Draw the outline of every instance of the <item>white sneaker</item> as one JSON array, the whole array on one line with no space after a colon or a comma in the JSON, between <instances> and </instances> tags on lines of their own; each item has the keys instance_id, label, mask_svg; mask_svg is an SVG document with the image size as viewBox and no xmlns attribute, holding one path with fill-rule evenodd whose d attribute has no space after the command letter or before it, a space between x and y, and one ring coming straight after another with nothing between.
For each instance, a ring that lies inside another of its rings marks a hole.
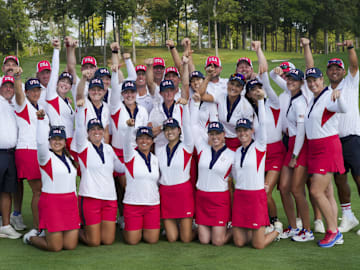
<instances>
[{"instance_id":1,"label":"white sneaker","mask_svg":"<svg viewBox=\"0 0 360 270\"><path fill-rule=\"evenodd\" d=\"M192 224L192 229L194 230L198 229L198 225L195 220L196 219L193 219Z\"/></svg>"},{"instance_id":2,"label":"white sneaker","mask_svg":"<svg viewBox=\"0 0 360 270\"><path fill-rule=\"evenodd\" d=\"M341 223L339 227L339 230L341 233L348 232L359 224L359 222L355 216L353 214L352 217L350 217L347 215L343 215Z\"/></svg>"},{"instance_id":3,"label":"white sneaker","mask_svg":"<svg viewBox=\"0 0 360 270\"><path fill-rule=\"evenodd\" d=\"M270 224L270 225L265 227L265 235L270 233L274 231L274 225Z\"/></svg>"},{"instance_id":4,"label":"white sneaker","mask_svg":"<svg viewBox=\"0 0 360 270\"><path fill-rule=\"evenodd\" d=\"M277 237L273 240L276 241L280 241L283 230L283 225L280 221L276 221L275 223L274 221L274 227L273 225L274 230L278 232L279 233Z\"/></svg>"},{"instance_id":5,"label":"white sneaker","mask_svg":"<svg viewBox=\"0 0 360 270\"><path fill-rule=\"evenodd\" d=\"M38 236L41 237L46 237L46 234L44 229L42 230L39 232L38 231Z\"/></svg>"},{"instance_id":6,"label":"white sneaker","mask_svg":"<svg viewBox=\"0 0 360 270\"><path fill-rule=\"evenodd\" d=\"M12 212L10 218L10 223L15 229L16 230L24 230L28 227L24 224L22 215L20 213L18 216L14 216Z\"/></svg>"},{"instance_id":7,"label":"white sneaker","mask_svg":"<svg viewBox=\"0 0 360 270\"><path fill-rule=\"evenodd\" d=\"M230 220L227 224L227 229L231 229L232 227L232 223Z\"/></svg>"},{"instance_id":8,"label":"white sneaker","mask_svg":"<svg viewBox=\"0 0 360 270\"><path fill-rule=\"evenodd\" d=\"M360 228L357 232L357 236L358 234L360 237Z\"/></svg>"},{"instance_id":9,"label":"white sneaker","mask_svg":"<svg viewBox=\"0 0 360 270\"><path fill-rule=\"evenodd\" d=\"M0 237L5 238L13 239L17 239L21 237L22 235L14 230L14 228L10 225L6 225L8 226L1 226L0 229Z\"/></svg>"},{"instance_id":10,"label":"white sneaker","mask_svg":"<svg viewBox=\"0 0 360 270\"><path fill-rule=\"evenodd\" d=\"M312 231L309 232L308 230L304 229L302 229L299 234L292 237L291 240L293 241L300 242L304 242L311 241L315 239Z\"/></svg>"},{"instance_id":11,"label":"white sneaker","mask_svg":"<svg viewBox=\"0 0 360 270\"><path fill-rule=\"evenodd\" d=\"M288 226L288 228L283 231L280 236L281 239L286 239L288 238L296 235L299 234L300 230L301 229L297 228L295 229L290 226Z\"/></svg>"},{"instance_id":12,"label":"white sneaker","mask_svg":"<svg viewBox=\"0 0 360 270\"><path fill-rule=\"evenodd\" d=\"M23 236L23 240L24 244L31 244L30 238L36 236L38 236L39 232L35 229L33 229L31 230Z\"/></svg>"},{"instance_id":13,"label":"white sneaker","mask_svg":"<svg viewBox=\"0 0 360 270\"><path fill-rule=\"evenodd\" d=\"M304 227L303 226L301 218L296 218L296 224L298 229L300 230Z\"/></svg>"},{"instance_id":14,"label":"white sneaker","mask_svg":"<svg viewBox=\"0 0 360 270\"><path fill-rule=\"evenodd\" d=\"M317 233L325 233L325 229L323 221L320 219L316 219L314 222L314 232Z\"/></svg>"}]
</instances>

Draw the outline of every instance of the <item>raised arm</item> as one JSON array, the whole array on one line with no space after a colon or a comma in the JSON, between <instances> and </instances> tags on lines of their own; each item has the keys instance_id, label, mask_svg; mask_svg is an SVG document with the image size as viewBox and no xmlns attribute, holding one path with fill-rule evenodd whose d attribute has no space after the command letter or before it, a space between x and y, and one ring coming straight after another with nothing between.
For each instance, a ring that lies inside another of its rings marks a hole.
<instances>
[{"instance_id":1,"label":"raised arm","mask_svg":"<svg viewBox=\"0 0 360 270\"><path fill-rule=\"evenodd\" d=\"M124 61L126 65L127 71L128 76L126 80L129 80L136 81L137 76L135 68L133 62L131 60L131 55L128 53L124 53L123 56Z\"/></svg>"},{"instance_id":2,"label":"raised arm","mask_svg":"<svg viewBox=\"0 0 360 270\"><path fill-rule=\"evenodd\" d=\"M156 87L156 83L154 82L153 75L153 58L146 58L144 62L147 67L146 74L146 80L147 86L151 95L154 96L155 94Z\"/></svg>"},{"instance_id":3,"label":"raised arm","mask_svg":"<svg viewBox=\"0 0 360 270\"><path fill-rule=\"evenodd\" d=\"M76 147L76 148L79 153L83 151L86 146L87 138L87 133L85 119L85 100L83 99L81 100L77 100L77 105L76 103L77 108L75 126Z\"/></svg>"},{"instance_id":4,"label":"raised arm","mask_svg":"<svg viewBox=\"0 0 360 270\"><path fill-rule=\"evenodd\" d=\"M82 73L82 77L77 87L76 96L76 100L80 100L85 99L85 94L84 96L85 90L85 85L88 77L90 76L91 72L90 70L83 70Z\"/></svg>"},{"instance_id":5,"label":"raised arm","mask_svg":"<svg viewBox=\"0 0 360 270\"><path fill-rule=\"evenodd\" d=\"M22 107L25 101L25 95L22 89L22 85L21 76L22 72L23 72L21 67L15 67L13 73L14 71L14 76L15 82L14 86L15 90L15 100L17 105Z\"/></svg>"},{"instance_id":6,"label":"raised arm","mask_svg":"<svg viewBox=\"0 0 360 270\"><path fill-rule=\"evenodd\" d=\"M265 114L264 97L265 93L264 93L263 89L257 89L256 92L256 96L258 104L258 119L259 125L256 131L255 135L256 143L261 146L264 150L266 149L267 139L266 135L265 118Z\"/></svg>"},{"instance_id":7,"label":"raised arm","mask_svg":"<svg viewBox=\"0 0 360 270\"><path fill-rule=\"evenodd\" d=\"M191 120L189 110L189 105L183 105L183 127L184 139L184 143L188 148L192 150L194 145L193 132L192 133Z\"/></svg>"},{"instance_id":8,"label":"raised arm","mask_svg":"<svg viewBox=\"0 0 360 270\"><path fill-rule=\"evenodd\" d=\"M354 49L353 41L351 40L346 40L342 43L337 43L338 46L342 46L347 47L349 60L349 70L353 78L355 76L359 69L359 64L358 59L355 48Z\"/></svg>"},{"instance_id":9,"label":"raised arm","mask_svg":"<svg viewBox=\"0 0 360 270\"><path fill-rule=\"evenodd\" d=\"M195 71L195 66L193 62L192 54L193 52L191 48L191 40L188 38L184 38L181 43L183 45L184 49L184 53L183 55L187 56L189 60L189 74L194 71Z\"/></svg>"},{"instance_id":10,"label":"raised arm","mask_svg":"<svg viewBox=\"0 0 360 270\"><path fill-rule=\"evenodd\" d=\"M268 71L268 65L264 54L261 48L261 42L259 41L253 41L251 44L252 48L256 53L258 58L259 68L258 73L261 74Z\"/></svg>"},{"instance_id":11,"label":"raised arm","mask_svg":"<svg viewBox=\"0 0 360 270\"><path fill-rule=\"evenodd\" d=\"M110 104L111 112L114 107L116 109L121 101L121 91L119 82L118 71L118 64L117 66L116 64L112 66L111 82L111 86L112 90L110 98Z\"/></svg>"},{"instance_id":12,"label":"raised arm","mask_svg":"<svg viewBox=\"0 0 360 270\"><path fill-rule=\"evenodd\" d=\"M36 112L37 116L37 120L38 118L37 125L36 135L37 147L37 153L39 164L42 165L46 164L50 157L49 146L48 136L49 132L49 122L44 110L40 110Z\"/></svg>"},{"instance_id":13,"label":"raised arm","mask_svg":"<svg viewBox=\"0 0 360 270\"><path fill-rule=\"evenodd\" d=\"M175 66L180 72L182 75L182 68L181 59L177 50L175 46L174 41L170 40L166 40L166 45L169 49Z\"/></svg>"},{"instance_id":14,"label":"raised arm","mask_svg":"<svg viewBox=\"0 0 360 270\"><path fill-rule=\"evenodd\" d=\"M59 73L59 64L60 46L60 42L57 38L52 41L52 45L54 48L53 53L51 66L52 70L50 76L49 82L47 87L46 98L47 100L51 100L57 96L57 91L56 93L58 79Z\"/></svg>"},{"instance_id":15,"label":"raised arm","mask_svg":"<svg viewBox=\"0 0 360 270\"><path fill-rule=\"evenodd\" d=\"M124 155L124 159L125 163L130 161L134 156L135 155L135 151L132 144L130 143L124 143L124 150L123 148ZM126 127L125 138L132 138L132 134L134 134L135 130L135 120L133 119L128 119L126 123L127 125Z\"/></svg>"},{"instance_id":16,"label":"raised arm","mask_svg":"<svg viewBox=\"0 0 360 270\"><path fill-rule=\"evenodd\" d=\"M78 41L69 36L68 36L66 37L65 38L64 43L66 47L66 54L67 64L66 69L73 77L73 84L76 84L77 75L76 72L76 59L75 50L78 44Z\"/></svg>"},{"instance_id":17,"label":"raised arm","mask_svg":"<svg viewBox=\"0 0 360 270\"><path fill-rule=\"evenodd\" d=\"M117 72L118 78L118 82L122 82L124 81L124 77L123 74L120 69L119 53L120 47L118 43L116 42L114 42L110 44L110 47L112 52L112 56L111 58L112 62L112 66L117 66L118 70L118 74Z\"/></svg>"},{"instance_id":18,"label":"raised arm","mask_svg":"<svg viewBox=\"0 0 360 270\"><path fill-rule=\"evenodd\" d=\"M189 67L188 63L189 61L188 57L184 56L183 55L182 62L182 67L183 65L182 71L182 75L181 73L182 79L182 84L181 93L181 97L188 101L189 99Z\"/></svg>"},{"instance_id":19,"label":"raised arm","mask_svg":"<svg viewBox=\"0 0 360 270\"><path fill-rule=\"evenodd\" d=\"M273 89L270 84L269 77L267 72L263 72L265 73L260 74L260 80L262 81L264 88L266 94L271 105L276 109L277 109L280 107L280 103L279 99L277 95Z\"/></svg>"},{"instance_id":20,"label":"raised arm","mask_svg":"<svg viewBox=\"0 0 360 270\"><path fill-rule=\"evenodd\" d=\"M213 65L212 65L206 68L206 76L204 80L200 86L198 92L201 97L202 102L203 101L210 102L214 102L214 97L206 92L206 91L208 84L211 80L215 73L215 69Z\"/></svg>"},{"instance_id":21,"label":"raised arm","mask_svg":"<svg viewBox=\"0 0 360 270\"><path fill-rule=\"evenodd\" d=\"M300 46L303 47L304 51L305 62L306 64L306 69L314 67L314 62L313 57L311 51L310 44L310 40L306 38L301 38L300 41Z\"/></svg>"},{"instance_id":22,"label":"raised arm","mask_svg":"<svg viewBox=\"0 0 360 270\"><path fill-rule=\"evenodd\" d=\"M270 77L279 87L285 91L289 91L287 87L287 83L286 82L281 76L283 73L282 69L279 67L275 67L274 69L270 71Z\"/></svg>"}]
</instances>

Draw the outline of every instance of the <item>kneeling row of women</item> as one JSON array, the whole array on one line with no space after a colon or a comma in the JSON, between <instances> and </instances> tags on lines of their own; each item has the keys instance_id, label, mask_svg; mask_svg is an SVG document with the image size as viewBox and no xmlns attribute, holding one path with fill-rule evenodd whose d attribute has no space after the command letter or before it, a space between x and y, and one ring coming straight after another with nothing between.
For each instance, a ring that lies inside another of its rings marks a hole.
<instances>
[{"instance_id":1,"label":"kneeling row of women","mask_svg":"<svg viewBox=\"0 0 360 270\"><path fill-rule=\"evenodd\" d=\"M258 119L259 124L254 138L254 129L251 121L247 119L239 119L236 126L237 135L242 145L235 153L226 147L223 126L220 122L211 122L208 126L208 141L204 140L204 135L198 124L198 110L193 110L191 121L187 104L181 104L183 115L181 126L175 118L169 118L163 124L163 132L169 143L157 149L156 156L151 152L153 137L152 128L143 126L135 129L135 119L128 119L126 135L128 142L124 144L124 164L120 162L111 146L103 143L104 130L100 120L95 118L88 121L86 135L84 100L77 100L76 126L75 133L81 176L78 201L76 197L76 164L65 148L66 131L61 127L49 127L47 117L42 109L37 112L38 119L37 134L38 156L42 177L42 192L39 204L39 228L45 230L45 238L38 235L35 230L24 235L24 241L40 248L53 251L76 248L78 239L90 246L113 243L115 239L117 207L113 171L126 174L127 184L123 202L125 224L124 239L127 244L136 244L142 239L149 243L156 243L159 238L161 218L164 223L167 238L171 243L179 238L184 242L191 242L195 236L192 227L194 214L198 225L198 236L201 243L205 244L224 245L233 235L236 246L242 246L251 241L255 248L263 248L278 236L282 228L265 235L265 226L269 224L266 194L264 188L264 174L266 143L264 93L259 84L255 90L259 108ZM196 186L196 195L190 180L190 166L195 145L198 156L198 180ZM235 187L231 212L231 198L229 187L233 182L230 176L234 177ZM191 106L200 106L200 94L194 94ZM232 220L232 229L227 229L229 220Z\"/></svg>"}]
</instances>

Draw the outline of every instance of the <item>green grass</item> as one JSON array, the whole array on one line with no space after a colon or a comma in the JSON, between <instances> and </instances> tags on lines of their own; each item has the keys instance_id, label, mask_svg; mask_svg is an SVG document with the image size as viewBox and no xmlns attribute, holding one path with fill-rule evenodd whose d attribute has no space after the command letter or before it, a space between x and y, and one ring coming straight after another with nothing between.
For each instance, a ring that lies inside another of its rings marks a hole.
<instances>
[{"instance_id":1,"label":"green grass","mask_svg":"<svg viewBox=\"0 0 360 270\"><path fill-rule=\"evenodd\" d=\"M121 231L117 229L117 238L114 244L110 246L103 246L92 248L79 244L75 251L62 251L58 253L45 252L28 245L23 244L22 240L16 240L0 239L0 269L97 269L101 268L106 269L176 269L280 269L358 269L358 253L360 249L360 237L356 235L356 231L349 232L344 234L345 243L329 249L324 249L317 247L316 242L296 243L287 239L275 242L263 250L256 250L250 247L238 248L231 243L221 247L216 247L209 245L202 245L197 241L187 244L179 243L169 243L163 238L156 244L152 245L141 243L135 246L124 245L121 235ZM25 181L25 193L23 205L23 214L25 222L30 229L32 221L30 208L31 192L29 186ZM360 217L360 207L359 198L353 180L349 179L352 191L352 201L355 214ZM280 219L286 225L285 218L278 191L274 192ZM322 239L323 234L316 234L316 240Z\"/></svg>"},{"instance_id":2,"label":"green grass","mask_svg":"<svg viewBox=\"0 0 360 270\"><path fill-rule=\"evenodd\" d=\"M356 230L344 234L345 243L330 249L318 248L315 241L305 243L296 243L289 240L283 240L273 243L263 250L256 250L249 247L237 248L232 244L228 244L222 247L214 247L210 245L201 245L197 241L187 244L179 243L168 243L163 237L156 245L149 245L144 243L134 246L129 246L123 243L120 230L118 230L116 242L112 245L92 248L79 244L76 250L56 253L45 252L24 244L19 240L0 239L0 269L133 269L154 269L158 270L165 269L278 269L358 269L360 245L360 237L356 235ZM236 59L244 55L256 60L255 53L247 51L234 51L220 50L220 56L224 67L222 77L227 77L234 72ZM274 59L288 59L301 69L305 67L303 55L294 53L265 53L269 63L269 70L279 64L270 61ZM148 49L138 49L138 64L142 63L143 59L147 57L163 56L169 66L173 63L167 49L152 48ZM51 60L51 55L45 55L20 59L22 66L25 71L25 77L34 76L37 61L44 59ZM31 193L29 186L25 181L25 192L23 206L23 214L26 225L31 229L32 219L30 207ZM356 215L360 218L360 201L353 181L350 177L349 181L352 191L352 206ZM195 51L194 58L198 69L202 70L207 55L212 55L214 51L204 50L199 53ZM278 190L273 192L276 201L280 220L286 225L286 220L280 199ZM314 55L316 65L325 70L327 60L336 55ZM347 67L347 57L346 53L335 54L344 60ZM323 235L316 234L316 240L322 239ZM66 66L62 61L60 70ZM257 62L254 62L254 67L257 71Z\"/></svg>"}]
</instances>

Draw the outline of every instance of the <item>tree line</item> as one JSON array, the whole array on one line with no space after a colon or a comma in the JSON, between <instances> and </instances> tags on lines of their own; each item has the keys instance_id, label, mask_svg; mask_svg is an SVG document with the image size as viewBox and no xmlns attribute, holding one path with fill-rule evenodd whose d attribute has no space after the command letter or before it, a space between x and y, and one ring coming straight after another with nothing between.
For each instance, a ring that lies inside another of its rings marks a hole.
<instances>
[{"instance_id":1,"label":"tree line","mask_svg":"<svg viewBox=\"0 0 360 270\"><path fill-rule=\"evenodd\" d=\"M193 43L199 48L211 48L246 49L252 40L261 40L264 51L298 51L299 37L304 36L311 38L313 51L326 53L336 49L335 43L340 42L349 36L355 38L360 36L360 0L324 0L320 1L310 0L146 0L106 0L100 1L86 0L0 0L0 50L2 54L13 53L17 54L25 48L42 48L48 45L48 40L55 35L62 37L71 34L71 29L76 29L81 48L85 50L99 42L105 47L108 42L118 41L121 46L133 46L133 50L139 45L164 46L167 39L172 39L179 43L183 37L190 37ZM104 34L108 21L112 22L111 33Z\"/></svg>"}]
</instances>

